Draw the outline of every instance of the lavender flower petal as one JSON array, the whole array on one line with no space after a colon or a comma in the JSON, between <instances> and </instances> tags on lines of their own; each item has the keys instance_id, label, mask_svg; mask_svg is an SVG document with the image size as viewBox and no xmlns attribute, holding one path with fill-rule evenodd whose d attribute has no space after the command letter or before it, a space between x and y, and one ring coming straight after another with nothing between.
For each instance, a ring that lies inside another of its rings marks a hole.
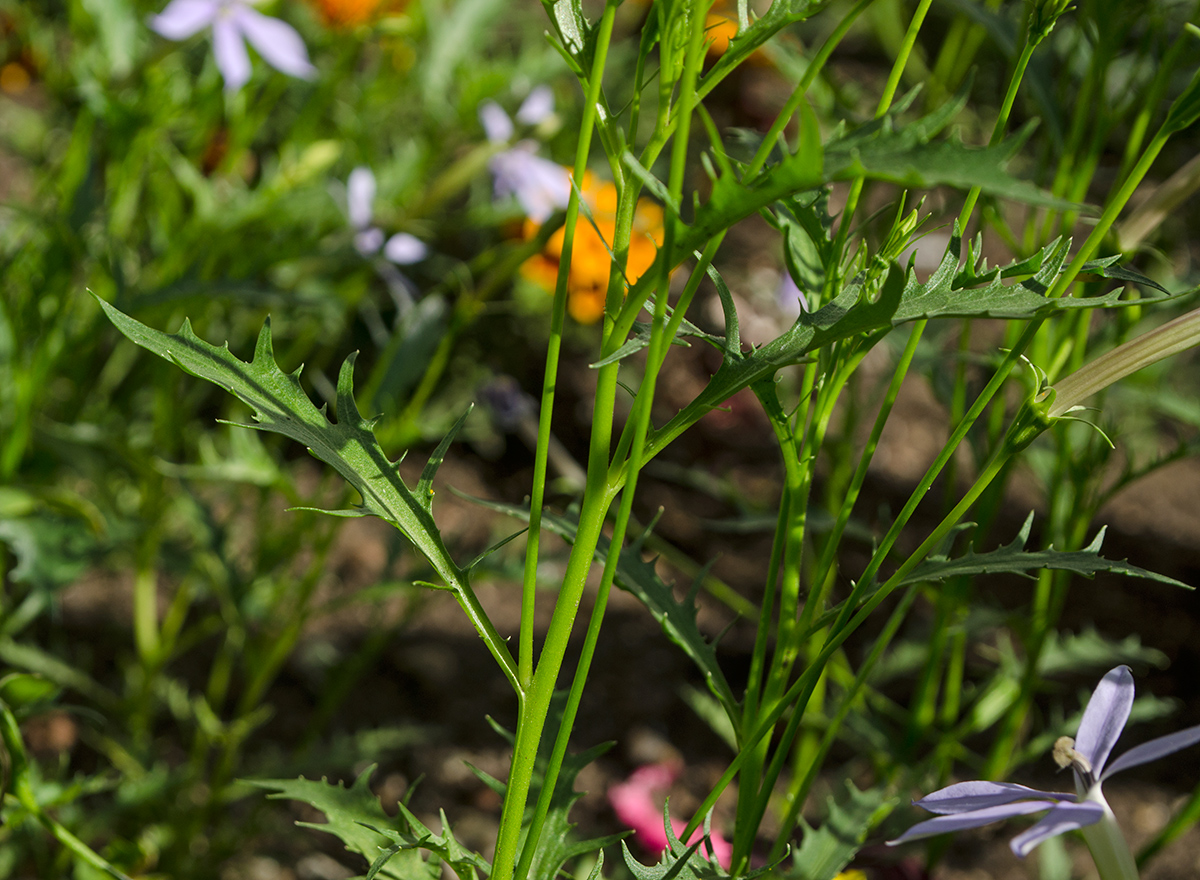
<instances>
[{"instance_id":1,"label":"lavender flower petal","mask_svg":"<svg viewBox=\"0 0 1200 880\"><path fill-rule=\"evenodd\" d=\"M1030 798L1075 801L1077 797L1073 794L1039 791L1019 784L984 781L968 781L955 784L932 793L914 802L915 805L937 814L959 814Z\"/></svg>"},{"instance_id":2,"label":"lavender flower petal","mask_svg":"<svg viewBox=\"0 0 1200 880\"><path fill-rule=\"evenodd\" d=\"M219 0L172 0L161 13L152 17L149 21L149 27L164 37L171 40L182 40L190 37L212 23L216 17L220 8Z\"/></svg>"},{"instance_id":3,"label":"lavender flower petal","mask_svg":"<svg viewBox=\"0 0 1200 880\"><path fill-rule=\"evenodd\" d=\"M1096 823L1103 817L1104 809L1101 804L1090 801L1079 803L1062 803L1057 805L1042 819L1026 831L1012 839L1009 846L1016 855L1023 858L1035 847L1049 838Z\"/></svg>"},{"instance_id":4,"label":"lavender flower petal","mask_svg":"<svg viewBox=\"0 0 1200 880\"><path fill-rule=\"evenodd\" d=\"M1056 801L1021 801L1020 802L998 805L968 812L949 815L942 815L915 825L898 838L887 842L888 845L894 845L939 834L975 828L997 821L1057 807Z\"/></svg>"},{"instance_id":5,"label":"lavender flower petal","mask_svg":"<svg viewBox=\"0 0 1200 880\"><path fill-rule=\"evenodd\" d=\"M304 42L299 33L282 20L264 15L240 3L233 8L232 13L241 32L267 63L281 72L301 79L310 79L316 76L317 69L310 63Z\"/></svg>"},{"instance_id":6,"label":"lavender flower petal","mask_svg":"<svg viewBox=\"0 0 1200 880\"><path fill-rule=\"evenodd\" d=\"M397 233L390 237L384 247L384 256L390 261L399 265L409 265L421 261L427 254L428 248L421 240L408 233Z\"/></svg>"},{"instance_id":7,"label":"lavender flower petal","mask_svg":"<svg viewBox=\"0 0 1200 880\"><path fill-rule=\"evenodd\" d=\"M1195 726L1148 741L1125 752L1103 771L1101 780L1125 769L1153 761L1200 742L1200 726Z\"/></svg>"},{"instance_id":8,"label":"lavender flower petal","mask_svg":"<svg viewBox=\"0 0 1200 880\"><path fill-rule=\"evenodd\" d=\"M781 275L780 289L777 294L777 299L781 312L788 318L797 318L801 314L809 311L808 304L805 294L801 291L789 272L785 270Z\"/></svg>"},{"instance_id":9,"label":"lavender flower petal","mask_svg":"<svg viewBox=\"0 0 1200 880\"><path fill-rule=\"evenodd\" d=\"M506 143L512 138L514 131L513 123L506 113L499 105L492 101L485 101L479 106L478 115L488 140L493 143Z\"/></svg>"},{"instance_id":10,"label":"lavender flower petal","mask_svg":"<svg viewBox=\"0 0 1200 880\"><path fill-rule=\"evenodd\" d=\"M516 112L516 118L518 122L529 126L538 124L554 112L554 97L553 92L548 86L542 85L532 90Z\"/></svg>"},{"instance_id":11,"label":"lavender flower petal","mask_svg":"<svg viewBox=\"0 0 1200 880\"><path fill-rule=\"evenodd\" d=\"M374 227L370 227L357 233L354 238L354 243L357 250L364 256L369 256L378 252L384 244L384 233L381 229Z\"/></svg>"},{"instance_id":12,"label":"lavender flower petal","mask_svg":"<svg viewBox=\"0 0 1200 880\"><path fill-rule=\"evenodd\" d=\"M1073 747L1090 762L1094 777L1100 778L1108 757L1123 729L1130 713L1134 697L1134 686L1132 674L1129 667L1123 665L1110 670L1097 686L1085 710Z\"/></svg>"},{"instance_id":13,"label":"lavender flower petal","mask_svg":"<svg viewBox=\"0 0 1200 880\"><path fill-rule=\"evenodd\" d=\"M212 25L213 48L215 61L224 79L226 92L236 92L250 79L251 66L249 57L235 19L230 15L222 13L216 16Z\"/></svg>"},{"instance_id":14,"label":"lavender flower petal","mask_svg":"<svg viewBox=\"0 0 1200 880\"><path fill-rule=\"evenodd\" d=\"M347 181L347 212L351 225L357 229L364 229L370 225L373 214L373 205L376 189L376 180L370 169L362 165L352 170Z\"/></svg>"},{"instance_id":15,"label":"lavender flower petal","mask_svg":"<svg viewBox=\"0 0 1200 880\"><path fill-rule=\"evenodd\" d=\"M529 146L520 143L514 149L502 152L492 157L489 166L495 177L495 194L501 198L511 195L515 195L527 216L538 223L544 222L555 210L566 208L570 195L570 176L562 166L533 154Z\"/></svg>"}]
</instances>

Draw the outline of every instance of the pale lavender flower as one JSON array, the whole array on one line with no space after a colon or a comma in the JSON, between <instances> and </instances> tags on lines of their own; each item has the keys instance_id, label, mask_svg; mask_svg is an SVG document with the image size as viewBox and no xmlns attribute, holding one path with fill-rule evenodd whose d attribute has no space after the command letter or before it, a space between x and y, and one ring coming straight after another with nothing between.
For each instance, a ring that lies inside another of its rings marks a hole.
<instances>
[{"instance_id":1,"label":"pale lavender flower","mask_svg":"<svg viewBox=\"0 0 1200 880\"><path fill-rule=\"evenodd\" d=\"M781 311L786 317L794 319L798 318L800 314L808 312L809 308L805 293L800 289L789 272L785 269L781 274L780 285L777 295L777 301Z\"/></svg>"},{"instance_id":2,"label":"pale lavender flower","mask_svg":"<svg viewBox=\"0 0 1200 880\"><path fill-rule=\"evenodd\" d=\"M426 257L428 250L426 245L413 235L401 232L387 238L382 230L372 225L373 217L373 204L376 192L376 181L373 172L367 167L359 166L352 171L347 182L347 216L355 232L354 245L362 256L371 256L382 250L385 258L399 265L410 265L420 261Z\"/></svg>"},{"instance_id":3,"label":"pale lavender flower","mask_svg":"<svg viewBox=\"0 0 1200 880\"><path fill-rule=\"evenodd\" d=\"M494 177L494 191L497 199L515 197L528 218L541 224L556 211L566 208L571 192L570 175L565 168L536 154L538 147L536 141L524 140L494 155L488 163ZM487 101L479 106L479 117L489 141L495 144L507 144L515 134L514 124L505 111L493 101ZM553 94L547 87L540 87L533 90L517 111L517 118L523 125L535 125L553 113Z\"/></svg>"},{"instance_id":4,"label":"pale lavender flower","mask_svg":"<svg viewBox=\"0 0 1200 880\"><path fill-rule=\"evenodd\" d=\"M245 42L249 42L268 64L286 74L305 79L312 79L318 71L310 62L303 40L294 28L279 19L263 15L252 8L247 0L171 0L162 13L152 17L149 24L153 30L170 40L187 39L207 27L211 27L215 62L224 79L226 91L238 91L251 77L251 65Z\"/></svg>"},{"instance_id":5,"label":"pale lavender flower","mask_svg":"<svg viewBox=\"0 0 1200 880\"><path fill-rule=\"evenodd\" d=\"M1100 789L1103 782L1117 772L1161 758L1200 742L1200 726L1191 727L1133 747L1108 765L1107 760L1128 719L1134 698L1134 681L1128 666L1117 666L1104 676L1086 706L1076 740L1062 736L1054 745L1054 758L1061 768L1072 767L1078 794L1040 791L1011 783L973 781L954 784L913 803L940 815L915 825L889 845L945 833L973 828L1008 818L1048 810L1041 820L1011 841L1012 851L1021 858L1047 838L1081 828L1103 879L1137 877L1133 859Z\"/></svg>"}]
</instances>

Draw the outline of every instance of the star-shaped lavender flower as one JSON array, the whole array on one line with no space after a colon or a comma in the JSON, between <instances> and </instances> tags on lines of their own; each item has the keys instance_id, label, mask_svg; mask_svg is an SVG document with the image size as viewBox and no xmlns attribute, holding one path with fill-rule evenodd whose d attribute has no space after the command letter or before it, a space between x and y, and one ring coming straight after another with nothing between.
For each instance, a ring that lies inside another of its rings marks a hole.
<instances>
[{"instance_id":1,"label":"star-shaped lavender flower","mask_svg":"<svg viewBox=\"0 0 1200 880\"><path fill-rule=\"evenodd\" d=\"M247 0L171 0L162 13L151 18L149 24L153 30L170 40L185 40L206 27L211 27L214 57L228 92L236 92L250 79L251 65L245 42L249 42L268 64L285 74L311 80L316 74L316 68L310 63L304 42L295 29L279 19L263 15L252 8Z\"/></svg>"},{"instance_id":2,"label":"star-shaped lavender flower","mask_svg":"<svg viewBox=\"0 0 1200 880\"><path fill-rule=\"evenodd\" d=\"M370 256L382 250L388 260L399 265L409 265L424 259L428 250L425 244L413 235L406 233L397 233L386 239L384 231L373 225L373 206L376 190L376 180L372 170L360 165L352 171L347 182L347 212L351 225L355 230L355 248L364 256Z\"/></svg>"},{"instance_id":3,"label":"star-shaped lavender flower","mask_svg":"<svg viewBox=\"0 0 1200 880\"><path fill-rule=\"evenodd\" d=\"M1073 830L1081 829L1103 880L1137 880L1136 864L1101 790L1101 783L1117 772L1161 758L1200 742L1200 726L1191 727L1135 746L1108 765L1107 760L1128 719L1134 698L1134 681L1128 666L1117 666L1104 676L1086 706L1076 740L1062 736L1054 745L1054 758L1061 768L1072 767L1078 794L1045 792L1010 783L975 781L954 784L918 800L914 804L941 815L913 826L889 846L942 833L970 829L1007 818L1050 810L1041 820L1011 841L1012 851L1021 858L1046 839Z\"/></svg>"},{"instance_id":4,"label":"star-shaped lavender flower","mask_svg":"<svg viewBox=\"0 0 1200 880\"><path fill-rule=\"evenodd\" d=\"M515 196L527 217L540 225L555 212L567 206L571 191L570 176L562 166L536 155L537 143L531 140L524 140L492 156L488 164L495 178L494 195L499 199ZM508 143L514 135L513 122L499 105L492 101L487 101L479 106L479 118L489 141L495 144ZM549 88L542 86L532 91L517 111L516 120L526 125L535 125L553 113L553 95Z\"/></svg>"}]
</instances>

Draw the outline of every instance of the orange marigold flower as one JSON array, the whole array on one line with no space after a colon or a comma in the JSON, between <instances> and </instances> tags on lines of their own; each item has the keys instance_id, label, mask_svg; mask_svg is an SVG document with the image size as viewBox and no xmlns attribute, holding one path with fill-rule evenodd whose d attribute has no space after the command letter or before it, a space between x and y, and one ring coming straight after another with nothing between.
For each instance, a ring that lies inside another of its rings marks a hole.
<instances>
[{"instance_id":1,"label":"orange marigold flower","mask_svg":"<svg viewBox=\"0 0 1200 880\"><path fill-rule=\"evenodd\" d=\"M595 225L582 215L576 227L568 285L568 312L577 322L588 324L596 322L603 316L611 265L610 247L614 237L617 193L614 183L598 180L590 171L584 175L581 192ZM663 239L663 209L649 199L640 199L636 207L625 275L631 284L637 281L653 264ZM549 239L541 254L529 259L522 267L522 275L550 292L554 290L565 232L560 228ZM532 237L539 224L526 220L525 237Z\"/></svg>"}]
</instances>

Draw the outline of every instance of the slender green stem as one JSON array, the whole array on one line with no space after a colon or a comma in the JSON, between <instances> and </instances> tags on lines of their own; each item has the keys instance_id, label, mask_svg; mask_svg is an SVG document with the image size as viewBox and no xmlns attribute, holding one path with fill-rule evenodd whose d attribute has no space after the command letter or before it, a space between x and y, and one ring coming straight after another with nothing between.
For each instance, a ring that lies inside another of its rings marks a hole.
<instances>
[{"instance_id":1,"label":"slender green stem","mask_svg":"<svg viewBox=\"0 0 1200 880\"><path fill-rule=\"evenodd\" d=\"M616 371L603 369L598 377L595 412L602 417L594 420L584 499L576 541L539 661L531 671L522 701L510 774L503 804L493 866L493 880L510 880L516 866L522 821L540 742L554 689L591 564L592 556L607 514L605 477L607 472L608 448L616 385ZM615 17L616 4L608 1L598 26L587 104L584 109L584 120L594 117ZM565 295L556 290L556 312L565 307ZM549 422L542 422L539 435L549 436ZM531 517L540 514L540 505L531 509ZM532 604L523 591L523 606ZM591 140L581 135L581 148ZM534 568L537 560L535 546L533 560ZM549 418L544 408L542 419ZM564 282L560 274L560 290Z\"/></svg>"},{"instance_id":2,"label":"slender green stem","mask_svg":"<svg viewBox=\"0 0 1200 880\"><path fill-rule=\"evenodd\" d=\"M555 289L539 413L538 429L530 503L530 516L522 590L522 603L518 655L518 677L525 689L533 678L534 659L533 632L536 602L536 584L540 548L541 526L557 378L568 295L568 285L575 233L578 221L580 186L573 186L569 198ZM587 89L573 171L573 181L581 182L587 169L591 140L601 88L605 52L597 52Z\"/></svg>"}]
</instances>

